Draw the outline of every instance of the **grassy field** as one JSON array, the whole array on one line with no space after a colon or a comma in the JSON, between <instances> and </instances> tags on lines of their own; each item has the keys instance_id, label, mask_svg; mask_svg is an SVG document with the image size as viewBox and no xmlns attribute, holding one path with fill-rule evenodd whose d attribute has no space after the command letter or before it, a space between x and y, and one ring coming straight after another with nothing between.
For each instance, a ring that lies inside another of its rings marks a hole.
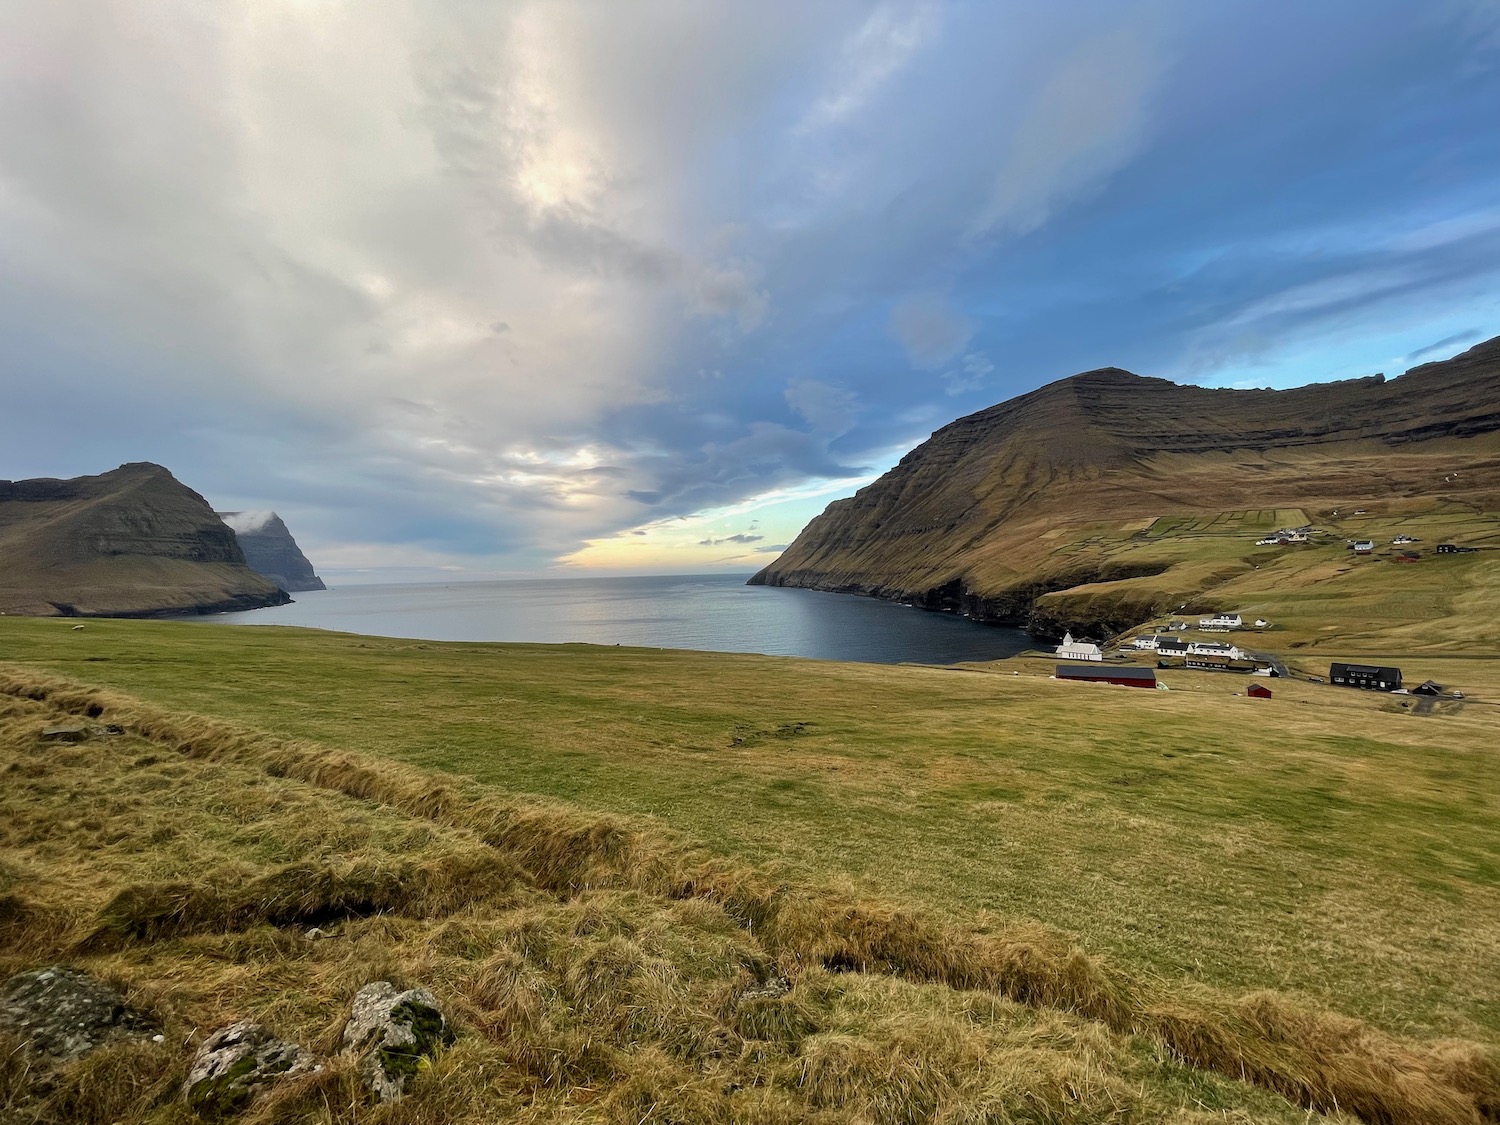
<instances>
[{"instance_id":1,"label":"grassy field","mask_svg":"<svg viewBox=\"0 0 1500 1125\"><path fill-rule=\"evenodd\" d=\"M658 831L564 806L531 803L370 756L272 737L8 668L0 670L0 974L64 959L117 983L162 1028L162 1041L108 1047L37 1084L20 1044L0 1033L0 1119L51 1125L186 1125L196 1119L177 1094L192 1047L218 1025L253 1017L324 1056L325 1070L281 1085L240 1119L252 1125L480 1125L492 1122L888 1125L918 1121L1119 1125L1286 1125L1313 1120L1421 1125L1473 1125L1500 1094L1497 1060L1472 1044L1413 1042L1266 991L1242 997L1124 974L1034 926L954 923L718 858ZM352 994L371 978L433 989L458 1036L399 1103L373 1106L359 1091L352 1062L333 1054ZM63 747L39 740L49 722L85 715L119 730Z\"/></svg>"},{"instance_id":2,"label":"grassy field","mask_svg":"<svg viewBox=\"0 0 1500 1125\"><path fill-rule=\"evenodd\" d=\"M793 878L840 881L856 892L974 922L1034 923L1072 936L1133 975L1224 989L1276 988L1365 1019L1395 1034L1500 1042L1500 762L1496 711L1482 700L1421 717L1393 707L1393 699L1307 683L1280 683L1273 701L1242 698L1243 678L1167 672L1168 693L1052 682L1047 663L1019 661L964 669L865 666L755 657L588 647L436 644L274 629L99 621L75 632L65 621L0 621L0 651L14 664L121 689L155 704L457 775L510 794L562 799L582 807L650 818L739 861L777 864Z\"/></svg>"}]
</instances>

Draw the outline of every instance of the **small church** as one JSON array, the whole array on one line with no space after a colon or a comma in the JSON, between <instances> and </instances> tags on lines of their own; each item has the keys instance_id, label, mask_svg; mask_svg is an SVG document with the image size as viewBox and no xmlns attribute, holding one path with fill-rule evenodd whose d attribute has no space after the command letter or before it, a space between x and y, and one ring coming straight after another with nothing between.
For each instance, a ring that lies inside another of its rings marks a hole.
<instances>
[{"instance_id":1,"label":"small church","mask_svg":"<svg viewBox=\"0 0 1500 1125\"><path fill-rule=\"evenodd\" d=\"M1102 651L1098 645L1088 642L1074 640L1069 631L1056 650L1056 654L1060 659L1090 661L1102 661L1103 657Z\"/></svg>"}]
</instances>

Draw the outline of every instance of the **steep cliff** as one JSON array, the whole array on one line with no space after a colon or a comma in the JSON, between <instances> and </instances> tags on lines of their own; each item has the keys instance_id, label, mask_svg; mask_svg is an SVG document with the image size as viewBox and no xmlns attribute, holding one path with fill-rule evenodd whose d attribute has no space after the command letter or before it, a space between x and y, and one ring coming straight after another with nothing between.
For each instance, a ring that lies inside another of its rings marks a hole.
<instances>
[{"instance_id":1,"label":"steep cliff","mask_svg":"<svg viewBox=\"0 0 1500 1125\"><path fill-rule=\"evenodd\" d=\"M165 467L147 463L130 463L107 473L65 480L45 479L0 482L0 613L75 616L155 616L228 611L283 604L290 600L285 592L248 568L233 532L220 521L202 496L178 482Z\"/></svg>"},{"instance_id":2,"label":"steep cliff","mask_svg":"<svg viewBox=\"0 0 1500 1125\"><path fill-rule=\"evenodd\" d=\"M1280 391L1204 389L1109 368L1079 374L958 420L939 430L872 485L830 505L752 583L857 592L1052 632L1072 624L1107 633L1191 599L1223 578L1223 568L1186 566L1169 551L1112 549L1161 517L1242 509L1326 512L1373 502L1453 502L1493 512L1500 497L1500 343L1498 337L1451 360L1423 365L1392 381L1379 376ZM1095 615L1071 616L1051 594L1087 587Z\"/></svg>"},{"instance_id":3,"label":"steep cliff","mask_svg":"<svg viewBox=\"0 0 1500 1125\"><path fill-rule=\"evenodd\" d=\"M275 512L218 512L217 514L234 532L249 567L284 590L291 592L319 591L327 588L301 550L284 522Z\"/></svg>"}]
</instances>

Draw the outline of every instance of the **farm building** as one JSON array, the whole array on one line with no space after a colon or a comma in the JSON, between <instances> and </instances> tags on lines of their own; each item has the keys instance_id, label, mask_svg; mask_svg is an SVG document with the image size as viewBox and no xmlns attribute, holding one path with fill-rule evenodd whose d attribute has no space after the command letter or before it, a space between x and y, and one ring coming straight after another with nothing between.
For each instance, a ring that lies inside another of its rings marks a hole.
<instances>
[{"instance_id":1,"label":"farm building","mask_svg":"<svg viewBox=\"0 0 1500 1125\"><path fill-rule=\"evenodd\" d=\"M1257 683L1252 683L1247 690L1246 695L1253 698L1262 698L1269 699L1273 697L1272 690L1264 685Z\"/></svg>"},{"instance_id":2,"label":"farm building","mask_svg":"<svg viewBox=\"0 0 1500 1125\"><path fill-rule=\"evenodd\" d=\"M1357 554L1368 554L1374 551L1374 543L1370 540L1359 540L1352 544L1351 549Z\"/></svg>"},{"instance_id":3,"label":"farm building","mask_svg":"<svg viewBox=\"0 0 1500 1125\"><path fill-rule=\"evenodd\" d=\"M1448 554L1473 553L1478 549L1471 547L1461 546L1450 543L1438 544L1435 550L1439 554Z\"/></svg>"},{"instance_id":4,"label":"farm building","mask_svg":"<svg viewBox=\"0 0 1500 1125\"><path fill-rule=\"evenodd\" d=\"M1168 657L1185 657L1191 646L1186 640L1165 638L1158 641L1156 648L1157 656Z\"/></svg>"},{"instance_id":5,"label":"farm building","mask_svg":"<svg viewBox=\"0 0 1500 1125\"><path fill-rule=\"evenodd\" d=\"M1132 643L1133 647L1140 650L1156 651L1160 642L1160 638L1155 634L1146 634L1133 639Z\"/></svg>"},{"instance_id":6,"label":"farm building","mask_svg":"<svg viewBox=\"0 0 1500 1125\"><path fill-rule=\"evenodd\" d=\"M1072 638L1071 633L1066 633L1062 643L1055 650L1056 655L1064 659L1094 661L1103 661L1103 655L1098 645L1088 642L1076 641Z\"/></svg>"},{"instance_id":7,"label":"farm building","mask_svg":"<svg viewBox=\"0 0 1500 1125\"><path fill-rule=\"evenodd\" d=\"M1096 667L1089 665L1058 664L1054 677L1059 680L1068 680L1109 683L1136 687L1155 688L1157 684L1155 671L1148 668L1124 667Z\"/></svg>"},{"instance_id":8,"label":"farm building","mask_svg":"<svg viewBox=\"0 0 1500 1125\"><path fill-rule=\"evenodd\" d=\"M1337 685L1377 691L1395 691L1401 689L1402 677L1400 669L1395 667L1340 663L1333 663L1330 668L1329 682Z\"/></svg>"},{"instance_id":9,"label":"farm building","mask_svg":"<svg viewBox=\"0 0 1500 1125\"><path fill-rule=\"evenodd\" d=\"M1441 695L1443 690L1442 686L1434 681L1429 679L1417 687L1411 689L1411 694L1415 695L1432 696L1437 696Z\"/></svg>"}]
</instances>

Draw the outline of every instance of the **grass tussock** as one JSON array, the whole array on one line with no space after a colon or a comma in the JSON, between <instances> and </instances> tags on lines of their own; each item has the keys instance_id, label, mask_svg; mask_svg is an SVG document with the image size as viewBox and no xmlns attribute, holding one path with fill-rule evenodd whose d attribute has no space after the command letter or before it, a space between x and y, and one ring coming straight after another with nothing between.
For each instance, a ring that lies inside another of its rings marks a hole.
<instances>
[{"instance_id":1,"label":"grass tussock","mask_svg":"<svg viewBox=\"0 0 1500 1125\"><path fill-rule=\"evenodd\" d=\"M108 949L130 941L146 942L197 933L245 930L257 925L317 927L348 918L389 912L421 917L441 917L466 907L500 901L517 886L521 875L505 858L486 851L440 856L422 863L324 865L313 863L290 864L231 888L232 874L197 882L143 884L125 887L100 910L96 927L80 946L86 951Z\"/></svg>"},{"instance_id":2,"label":"grass tussock","mask_svg":"<svg viewBox=\"0 0 1500 1125\"><path fill-rule=\"evenodd\" d=\"M710 856L665 831L564 806L526 805L406 767L154 709L116 695L0 669L0 717L0 750L26 791L6 810L19 863L0 886L0 928L16 939L0 957L0 969L25 967L51 955L61 938L38 927L43 916L93 919L78 955L129 979L156 980L163 960L175 964L157 1004L176 1043L249 1011L327 1052L336 1044L343 1005L370 978L431 986L450 1007L463 1036L401 1108L380 1110L380 1121L515 1120L1084 1122L1191 1121L1204 1105L1253 1121L1294 1121L1293 1105L1388 1125L1473 1125L1499 1119L1500 1081L1493 1054L1473 1044L1417 1044L1269 993L1238 998L1129 978L1058 936L1027 928L978 930ZM348 1072L338 1066L274 1093L252 1119L365 1120ZM128 733L61 751L36 749L40 725L61 711L119 725ZM137 1097L160 1103L169 1071L165 1052L99 1057ZM217 856L211 877L140 877L154 852L169 857ZM137 1120L118 1107L69 1103L77 1121ZM117 783L113 797L91 797L104 773ZM299 934L311 925L334 930L316 942ZM159 794L171 792L170 824L159 815ZM60 1086L32 1105L63 1105ZM60 821L52 808L83 808L83 815ZM87 856L92 881L72 879ZM318 857L275 862L290 850Z\"/></svg>"}]
</instances>

